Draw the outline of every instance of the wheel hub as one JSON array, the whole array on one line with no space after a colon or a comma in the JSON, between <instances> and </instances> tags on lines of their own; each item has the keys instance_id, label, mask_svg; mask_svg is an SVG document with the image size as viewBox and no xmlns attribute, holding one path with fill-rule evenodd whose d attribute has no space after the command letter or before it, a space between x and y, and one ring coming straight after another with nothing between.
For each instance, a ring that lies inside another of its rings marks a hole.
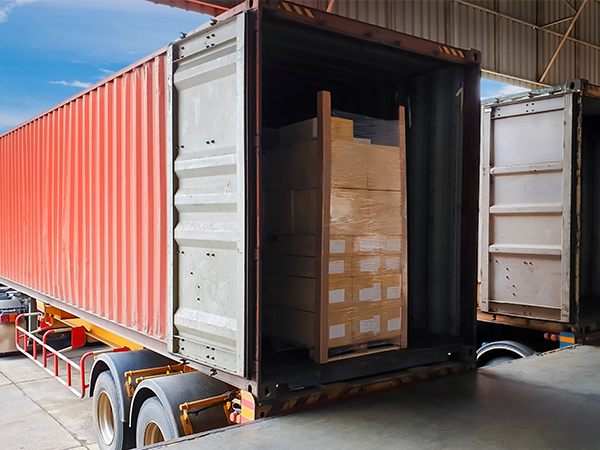
<instances>
[{"instance_id":1,"label":"wheel hub","mask_svg":"<svg viewBox=\"0 0 600 450\"><path fill-rule=\"evenodd\" d=\"M113 406L109 397L105 392L101 392L98 399L97 410L98 424L100 437L106 445L110 445L114 439L115 433L114 411Z\"/></svg>"},{"instance_id":2,"label":"wheel hub","mask_svg":"<svg viewBox=\"0 0 600 450\"><path fill-rule=\"evenodd\" d=\"M144 445L148 445L157 443L164 442L164 436L159 426L156 422L149 422L146 427L144 431Z\"/></svg>"}]
</instances>

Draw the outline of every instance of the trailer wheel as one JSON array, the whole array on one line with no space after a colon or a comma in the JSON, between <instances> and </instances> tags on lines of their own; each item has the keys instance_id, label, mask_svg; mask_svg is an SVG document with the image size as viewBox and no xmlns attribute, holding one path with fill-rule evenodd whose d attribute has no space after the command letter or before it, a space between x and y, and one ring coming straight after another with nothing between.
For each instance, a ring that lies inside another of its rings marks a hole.
<instances>
[{"instance_id":1,"label":"trailer wheel","mask_svg":"<svg viewBox=\"0 0 600 450\"><path fill-rule=\"evenodd\" d=\"M149 397L142 405L139 412L136 429L136 446L139 447L175 439L177 436L176 430L172 429L167 413L159 399L156 397Z\"/></svg>"},{"instance_id":2,"label":"trailer wheel","mask_svg":"<svg viewBox=\"0 0 600 450\"><path fill-rule=\"evenodd\" d=\"M100 374L96 381L93 398L93 414L94 424L99 439L98 440L99 447L103 450L122 450L124 441L124 424L119 420L118 411L118 407L119 403L117 390L112 376L108 370Z\"/></svg>"}]
</instances>

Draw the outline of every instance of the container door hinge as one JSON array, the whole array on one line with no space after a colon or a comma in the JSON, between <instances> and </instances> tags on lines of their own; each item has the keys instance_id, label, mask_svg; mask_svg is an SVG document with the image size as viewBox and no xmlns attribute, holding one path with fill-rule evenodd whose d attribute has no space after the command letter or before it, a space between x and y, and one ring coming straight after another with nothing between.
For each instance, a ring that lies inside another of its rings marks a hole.
<instances>
[{"instance_id":1,"label":"container door hinge","mask_svg":"<svg viewBox=\"0 0 600 450\"><path fill-rule=\"evenodd\" d=\"M254 144L255 148L259 148L261 142L260 135L255 135L254 138Z\"/></svg>"},{"instance_id":2,"label":"container door hinge","mask_svg":"<svg viewBox=\"0 0 600 450\"><path fill-rule=\"evenodd\" d=\"M260 249L256 248L255 250L254 248L254 258L255 260L259 260L260 258Z\"/></svg>"}]
</instances>

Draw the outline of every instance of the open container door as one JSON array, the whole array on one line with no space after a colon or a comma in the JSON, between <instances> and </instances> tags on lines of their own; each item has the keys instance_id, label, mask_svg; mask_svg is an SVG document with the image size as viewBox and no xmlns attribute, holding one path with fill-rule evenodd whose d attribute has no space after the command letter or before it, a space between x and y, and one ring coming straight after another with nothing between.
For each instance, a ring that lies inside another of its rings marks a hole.
<instances>
[{"instance_id":1,"label":"open container door","mask_svg":"<svg viewBox=\"0 0 600 450\"><path fill-rule=\"evenodd\" d=\"M573 94L490 106L485 108L483 115L482 154L481 217L481 311L506 315L568 322L570 317L571 205L572 179L572 122Z\"/></svg>"},{"instance_id":2,"label":"open container door","mask_svg":"<svg viewBox=\"0 0 600 450\"><path fill-rule=\"evenodd\" d=\"M245 348L246 212L246 143L244 70L245 62L245 14L241 14L178 41L171 46L172 70L170 75L173 163L173 219L171 226L173 233L173 299L169 313L170 351L180 356L235 375L245 375Z\"/></svg>"}]
</instances>

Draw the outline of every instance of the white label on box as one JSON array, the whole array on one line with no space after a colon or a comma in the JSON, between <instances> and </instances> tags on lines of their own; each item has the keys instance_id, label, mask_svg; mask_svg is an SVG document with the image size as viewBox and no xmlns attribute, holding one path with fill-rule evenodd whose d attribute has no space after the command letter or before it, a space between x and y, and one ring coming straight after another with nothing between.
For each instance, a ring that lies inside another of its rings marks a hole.
<instances>
[{"instance_id":1,"label":"white label on box","mask_svg":"<svg viewBox=\"0 0 600 450\"><path fill-rule=\"evenodd\" d=\"M335 254L341 254L345 253L345 241L343 240L330 240L330 253Z\"/></svg>"},{"instance_id":2,"label":"white label on box","mask_svg":"<svg viewBox=\"0 0 600 450\"><path fill-rule=\"evenodd\" d=\"M329 264L329 274L343 274L344 272L344 262L343 260L341 261L330 261Z\"/></svg>"},{"instance_id":3,"label":"white label on box","mask_svg":"<svg viewBox=\"0 0 600 450\"><path fill-rule=\"evenodd\" d=\"M386 245L387 251L394 252L400 252L401 250L401 240L399 239L388 239L385 241L387 241Z\"/></svg>"},{"instance_id":4,"label":"white label on box","mask_svg":"<svg viewBox=\"0 0 600 450\"><path fill-rule=\"evenodd\" d=\"M398 286L387 287L387 294L386 299L399 299L401 294L401 288L402 287Z\"/></svg>"},{"instance_id":5,"label":"white label on box","mask_svg":"<svg viewBox=\"0 0 600 450\"><path fill-rule=\"evenodd\" d=\"M345 337L345 324L340 324L338 325L334 325L329 327L329 339L333 339Z\"/></svg>"},{"instance_id":6,"label":"white label on box","mask_svg":"<svg viewBox=\"0 0 600 450\"><path fill-rule=\"evenodd\" d=\"M343 289L339 289L335 290L331 290L329 293L329 303L343 303L345 300L345 290Z\"/></svg>"},{"instance_id":7,"label":"white label on box","mask_svg":"<svg viewBox=\"0 0 600 450\"><path fill-rule=\"evenodd\" d=\"M362 259L360 262L360 271L363 272L367 272L372 274L376 274L379 272L380 264L380 258L369 258L367 259Z\"/></svg>"},{"instance_id":8,"label":"white label on box","mask_svg":"<svg viewBox=\"0 0 600 450\"><path fill-rule=\"evenodd\" d=\"M368 252L379 251L380 247L380 240L377 238L365 238L363 239L359 239L359 250L362 251Z\"/></svg>"},{"instance_id":9,"label":"white label on box","mask_svg":"<svg viewBox=\"0 0 600 450\"><path fill-rule=\"evenodd\" d=\"M396 257L386 258L386 270L399 270L400 268L400 256Z\"/></svg>"},{"instance_id":10,"label":"white label on box","mask_svg":"<svg viewBox=\"0 0 600 450\"><path fill-rule=\"evenodd\" d=\"M361 289L359 291L359 301L381 301L381 284L377 283L372 286L373 287Z\"/></svg>"},{"instance_id":11,"label":"white label on box","mask_svg":"<svg viewBox=\"0 0 600 450\"><path fill-rule=\"evenodd\" d=\"M370 319L360 321L360 333L369 333L380 334L380 316L378 315Z\"/></svg>"},{"instance_id":12,"label":"white label on box","mask_svg":"<svg viewBox=\"0 0 600 450\"><path fill-rule=\"evenodd\" d=\"M393 331L400 330L401 328L401 320L399 316L398 318L390 319L387 322L387 331Z\"/></svg>"}]
</instances>

